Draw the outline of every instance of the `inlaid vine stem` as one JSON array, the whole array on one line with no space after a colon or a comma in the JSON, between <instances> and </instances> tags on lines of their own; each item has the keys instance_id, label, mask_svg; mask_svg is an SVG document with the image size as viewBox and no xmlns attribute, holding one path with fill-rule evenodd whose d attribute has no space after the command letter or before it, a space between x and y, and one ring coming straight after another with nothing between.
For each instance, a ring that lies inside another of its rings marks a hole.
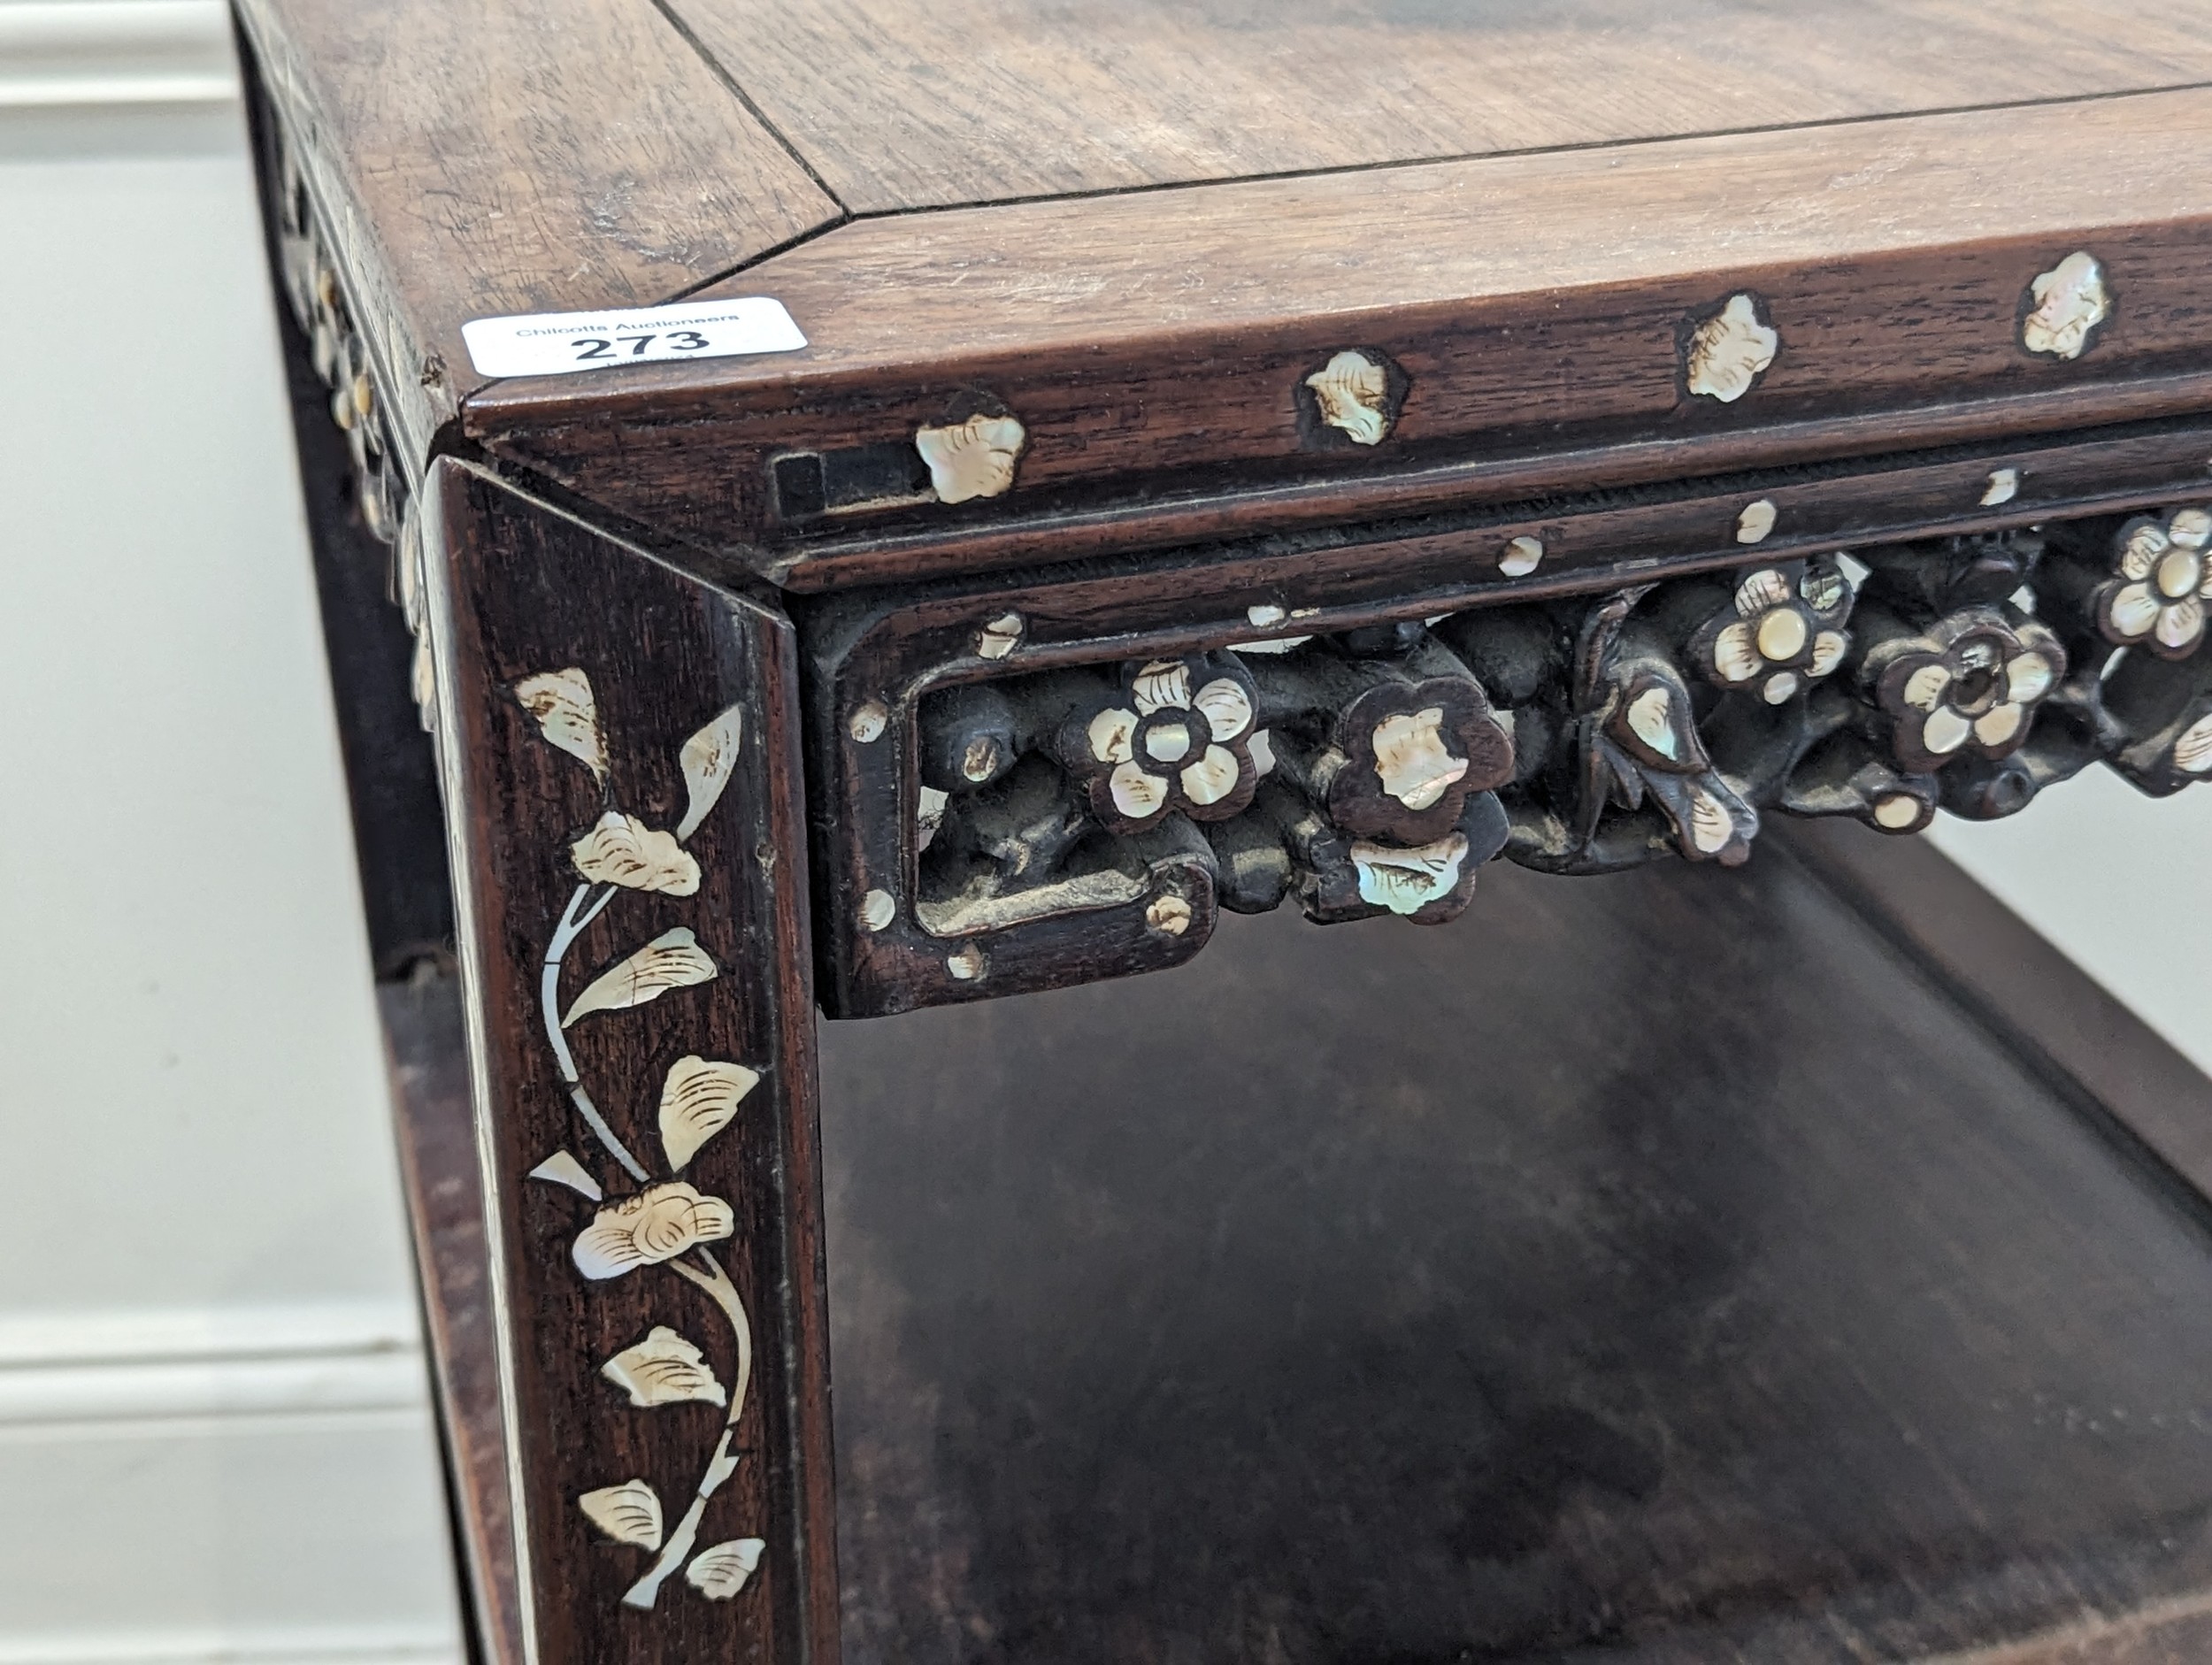
<instances>
[{"instance_id":1,"label":"inlaid vine stem","mask_svg":"<svg viewBox=\"0 0 2212 1665\"><path fill-rule=\"evenodd\" d=\"M583 1087L558 1015L558 982L565 955L582 932L614 897L618 886L585 884L577 886L549 943L541 970L541 1001L542 1020L560 1071L577 1109L603 1147L640 1183L648 1181L648 1172L614 1132Z\"/></svg>"},{"instance_id":2,"label":"inlaid vine stem","mask_svg":"<svg viewBox=\"0 0 2212 1665\"><path fill-rule=\"evenodd\" d=\"M730 1450L749 1389L752 1359L751 1330L742 1301L724 1267L703 1247L693 1250L698 1267L680 1258L664 1262L669 1268L705 1291L727 1316L735 1339L737 1360L724 1431L687 1510L650 1568L622 1597L623 1604L641 1609L654 1606L661 1584L686 1561L691 1552L708 1499L735 1471L740 1458Z\"/></svg>"}]
</instances>

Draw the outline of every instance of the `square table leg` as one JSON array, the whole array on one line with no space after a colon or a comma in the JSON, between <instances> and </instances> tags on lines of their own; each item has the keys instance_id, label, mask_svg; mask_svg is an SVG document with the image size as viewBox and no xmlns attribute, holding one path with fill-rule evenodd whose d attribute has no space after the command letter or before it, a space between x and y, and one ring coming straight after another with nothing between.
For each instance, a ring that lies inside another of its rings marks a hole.
<instances>
[{"instance_id":1,"label":"square table leg","mask_svg":"<svg viewBox=\"0 0 2212 1665\"><path fill-rule=\"evenodd\" d=\"M485 1207L525 1657L547 1665L651 1665L677 1661L833 1661L836 1600L820 1251L814 1048L794 633L779 611L676 571L465 464L434 463L402 553L428 638Z\"/></svg>"}]
</instances>

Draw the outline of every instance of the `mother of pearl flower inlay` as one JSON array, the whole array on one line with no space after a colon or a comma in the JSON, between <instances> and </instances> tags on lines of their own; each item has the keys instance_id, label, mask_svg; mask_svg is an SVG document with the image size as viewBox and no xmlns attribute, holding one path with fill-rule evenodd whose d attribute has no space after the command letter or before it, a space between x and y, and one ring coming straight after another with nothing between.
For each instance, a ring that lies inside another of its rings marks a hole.
<instances>
[{"instance_id":1,"label":"mother of pearl flower inlay","mask_svg":"<svg viewBox=\"0 0 2212 1665\"><path fill-rule=\"evenodd\" d=\"M1719 312L1697 325L1685 347L1685 383L1690 394L1725 403L1736 402L1748 393L1773 363L1780 344L1779 333L1759 318L1757 303L1750 295L1740 293L1731 297Z\"/></svg>"},{"instance_id":2,"label":"mother of pearl flower inlay","mask_svg":"<svg viewBox=\"0 0 2212 1665\"><path fill-rule=\"evenodd\" d=\"M2065 652L2055 633L2033 620L2011 622L1990 609L1970 609L1939 622L1931 636L1886 648L1870 660L1868 670L1878 702L1893 718L1893 749L1907 772L1929 774L1969 749L1991 759L2007 756L2026 738L2035 708L2064 676Z\"/></svg>"},{"instance_id":3,"label":"mother of pearl flower inlay","mask_svg":"<svg viewBox=\"0 0 2212 1665\"><path fill-rule=\"evenodd\" d=\"M1015 417L977 414L956 425L919 427L915 435L915 444L929 472L936 497L948 505L1003 494L1012 487L1018 458L1025 442L1025 429Z\"/></svg>"},{"instance_id":4,"label":"mother of pearl flower inlay","mask_svg":"<svg viewBox=\"0 0 2212 1665\"><path fill-rule=\"evenodd\" d=\"M2163 521L2144 516L2123 526L2113 575L2096 589L2093 598L2100 628L2107 640L2120 647L2141 644L2163 659L2185 659L2196 653L2207 632L2208 607L2212 607L2212 511L2193 508L2177 510Z\"/></svg>"},{"instance_id":5,"label":"mother of pearl flower inlay","mask_svg":"<svg viewBox=\"0 0 2212 1665\"><path fill-rule=\"evenodd\" d=\"M2184 774L2199 775L2212 773L2212 714L2208 714L2186 729L2178 739L2174 748L2173 760L2175 768Z\"/></svg>"},{"instance_id":6,"label":"mother of pearl flower inlay","mask_svg":"<svg viewBox=\"0 0 2212 1665\"><path fill-rule=\"evenodd\" d=\"M624 781L607 745L588 674L574 666L522 678L511 690L548 743L588 765L602 799L600 817L567 850L578 884L544 942L537 1001L552 1060L572 1107L603 1153L643 1188L610 1201L598 1177L565 1148L529 1169L530 1177L574 1192L599 1206L569 1246L574 1270L595 1285L663 1270L703 1292L727 1322L733 1364L726 1388L694 1341L663 1324L605 1362L602 1373L642 1410L699 1400L725 1409L720 1434L681 1514L670 1527L653 1485L640 1477L578 1495L578 1509L609 1540L654 1556L618 1599L626 1608L650 1610L676 1571L707 1600L725 1600L743 1588L766 1543L751 1537L698 1548L699 1531L710 1501L740 1465L733 1444L747 1400L753 1357L752 1320L716 1246L736 1236L737 1210L726 1200L675 1178L733 1122L764 1072L738 1062L687 1053L666 1070L657 1118L665 1178L659 1178L600 1110L568 1040L580 1020L599 1023L658 1001L672 991L715 983L724 971L687 924L667 928L604 968L562 1008L561 990L571 952L625 895L680 901L702 895L702 863L686 847L720 803L735 774L744 728L742 705L726 706L681 743L674 756L687 805L672 832L659 830L618 808L614 795ZM855 714L850 731L864 742L880 733L887 715L879 704Z\"/></svg>"},{"instance_id":7,"label":"mother of pearl flower inlay","mask_svg":"<svg viewBox=\"0 0 2212 1665\"><path fill-rule=\"evenodd\" d=\"M2033 280L2028 291L2031 308L2022 323L2022 342L2030 352L2065 360L2078 358L2088 348L2095 331L2111 317L2112 304L2103 270L2094 256L2078 250Z\"/></svg>"},{"instance_id":8,"label":"mother of pearl flower inlay","mask_svg":"<svg viewBox=\"0 0 2212 1665\"><path fill-rule=\"evenodd\" d=\"M1094 812L1121 832L1135 832L1175 810L1205 821L1236 814L1248 802L1258 779L1253 750L1256 707L1249 675L1231 655L1153 659L1126 668L1123 694L1071 724L1058 743L1062 763L1086 781Z\"/></svg>"},{"instance_id":9,"label":"mother of pearl flower inlay","mask_svg":"<svg viewBox=\"0 0 2212 1665\"><path fill-rule=\"evenodd\" d=\"M1386 369L1363 353L1348 349L1336 353L1324 367L1305 378L1305 385L1313 391L1323 422L1345 434L1356 444L1370 446L1381 442L1392 426L1387 410L1388 383Z\"/></svg>"},{"instance_id":10,"label":"mother of pearl flower inlay","mask_svg":"<svg viewBox=\"0 0 2212 1665\"><path fill-rule=\"evenodd\" d=\"M1441 706L1431 706L1416 712L1392 715L1378 725L1373 735L1375 768L1386 793L1414 810L1426 809L1440 801L1448 788L1467 775L1469 760L1451 755L1440 733L1444 713Z\"/></svg>"}]
</instances>

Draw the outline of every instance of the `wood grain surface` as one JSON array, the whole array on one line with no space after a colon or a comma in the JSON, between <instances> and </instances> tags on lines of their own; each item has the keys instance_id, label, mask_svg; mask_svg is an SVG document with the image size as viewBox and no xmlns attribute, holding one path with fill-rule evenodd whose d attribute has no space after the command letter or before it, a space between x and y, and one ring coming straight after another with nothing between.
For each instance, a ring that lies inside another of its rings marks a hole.
<instances>
[{"instance_id":1,"label":"wood grain surface","mask_svg":"<svg viewBox=\"0 0 2212 1665\"><path fill-rule=\"evenodd\" d=\"M772 0L672 0L673 6L855 212L1383 164L1417 158L1573 146L2152 88L2212 79L2212 47L2189 0L2131 0L2088 7L2066 0L1989 4L1963 0L1824 0L1778 6L1730 0L1651 4L1637 0L831 0L794 8Z\"/></svg>"},{"instance_id":2,"label":"wood grain surface","mask_svg":"<svg viewBox=\"0 0 2212 1665\"><path fill-rule=\"evenodd\" d=\"M396 587L395 556L363 525L347 438L330 418L330 395L309 363L308 343L281 302L276 309L288 384L295 445L354 833L354 846L373 963L380 978L398 978L426 958L450 954L453 923L443 817L431 742L423 731L409 684L413 649L403 613L390 603Z\"/></svg>"},{"instance_id":3,"label":"wood grain surface","mask_svg":"<svg viewBox=\"0 0 2212 1665\"><path fill-rule=\"evenodd\" d=\"M507 1437L501 1420L490 1263L459 987L452 969L422 962L405 980L379 982L378 999L393 1087L396 1130L437 1389L436 1407L472 1642L472 1665L526 1665L509 1483Z\"/></svg>"},{"instance_id":4,"label":"wood grain surface","mask_svg":"<svg viewBox=\"0 0 2212 1665\"><path fill-rule=\"evenodd\" d=\"M460 962L472 1007L472 1062L493 1258L522 1615L541 1665L659 1665L695 1659L833 1665L835 1590L814 1132L815 1078L796 728L796 660L788 625L768 610L679 575L465 465L442 458L433 467L428 502L448 809L454 829ZM657 1209L680 1170L680 1183L723 1203L726 1226L704 1247L749 1316L751 1391L735 1400L733 1327L695 1282L671 1275L680 1237L642 1264L586 1274L577 1245L626 1202ZM541 975L556 924L580 894L578 840L617 808L692 863L690 883L616 883L549 985L578 1075L565 1078L549 1042ZM601 1372L603 1365L665 1325L705 1350L726 1398L639 1407ZM649 1608L623 1604L696 1494L707 1500L695 1547L763 1539L758 1569L735 1594L710 1600L679 1563ZM680 1063L740 1064L759 1077L713 1142L680 1159L657 1110ZM600 768L544 739L514 686L526 678L573 669L590 680ZM575 1017L588 984L680 931L715 972ZM680 849L666 832L690 801L686 742L734 706L741 722L728 786ZM583 1495L641 1480L658 1495L665 1532L649 1544L615 1542L586 1517ZM577 1079L626 1147L651 1162L626 1176L571 1101ZM532 1172L561 1150L581 1161L605 1203ZM734 1469L704 1492L728 1407Z\"/></svg>"},{"instance_id":5,"label":"wood grain surface","mask_svg":"<svg viewBox=\"0 0 2212 1665\"><path fill-rule=\"evenodd\" d=\"M459 324L480 315L653 304L838 218L840 210L675 29L645 0L545 0L525 6L443 4L438 0L240 0L240 16L263 78L308 163L310 184L342 250L344 283L364 328L385 356L390 389L404 400L419 455L458 391L478 383L458 337Z\"/></svg>"},{"instance_id":6,"label":"wood grain surface","mask_svg":"<svg viewBox=\"0 0 2212 1665\"><path fill-rule=\"evenodd\" d=\"M1300 488L1319 498L1419 468L1663 441L1695 448L1737 441L1737 464L1759 460L1761 434L1793 423L1870 418L1859 449L1929 443L1972 422L1982 433L2077 425L2121 387L2164 413L2204 406L2203 298L2195 276L2212 242L2212 175L2173 167L2174 156L2212 146L2212 92L2187 91L2093 102L896 217L845 225L718 288L783 298L813 341L806 353L503 383L471 399L465 423L493 451L673 534L757 552L787 582L803 564L894 537L912 547L1025 533L1030 558L1052 556L1058 517L1106 513L1126 537L1202 500ZM1011 491L952 508L930 500L783 525L769 498L771 456L872 443L896 446L979 393L1014 411L1028 433ZM1762 297L1782 339L1775 365L1747 397L1725 405L1684 392L1677 342L1686 319L1738 291ZM1302 380L1347 345L1387 355L1411 380L1395 429L1377 447L1317 446L1301 419ZM2081 246L2103 258L2121 303L2092 349L2070 364L2030 355L2019 341L2020 296L2036 276ZM2025 183L2022 158L2065 153L2069 165ZM1647 459L1679 475L1693 453Z\"/></svg>"},{"instance_id":7,"label":"wood grain surface","mask_svg":"<svg viewBox=\"0 0 2212 1665\"><path fill-rule=\"evenodd\" d=\"M1375 1582L1350 1623L1437 1625L1455 1579L1503 1591L1486 1658L1785 1665L1939 1657L1943 1665L2194 1665L2211 1631L2203 1461L2177 1425L2200 1353L2204 1233L2065 1109L2085 1085L2139 1109L2126 1077L2158 1044L2039 943L2032 988L2013 972L2020 926L1941 858L1862 864L1847 898L1824 893L1778 845L1732 878L1670 869L1575 885L1495 869L1471 917L1440 932L1233 921L1202 970L995 1006L827 1030L829 1168L849 1660L1148 1660L1174 1634L1189 1659L1232 1658L1248 1623L1296 1662L1314 1637L1293 1575L1365 1521ZM465 1180L473 1155L435 1087L459 1072L457 993L433 978L387 994L411 1171ZM2020 1068L1954 1001L1962 994L2013 1029L2085 1001L2099 1029L2072 1087ZM450 1221L429 1240L434 1334L442 1350L485 1327L484 1289ZM1422 1344L1422 1322L1505 1301L1541 1343L1524 1349L1471 1320L1450 1345ZM464 1426L497 1419L482 1360L447 1381ZM1463 1547L1440 1580L1419 1536L1461 1503ZM1183 1508L1236 1554L1163 1558ZM2134 1534L2124 1513L2144 1487L2198 1500ZM1193 1416L1214 1448L1194 1477L1160 1448ZM1243 1607L1179 1592L1187 1577L1255 1587ZM1215 1039L1263 1008L1269 1040L1218 1055ZM1069 1584L1108 1625L1099 1644L1064 1620ZM1427 1502L1358 1514L1363 1488L1388 1485ZM1159 1135L1140 1147L1093 1118L1102 1102ZM1370 1017L1419 1043L1379 1054L1362 1032ZM1884 944L1893 928L1939 961L1934 977ZM1615 1638L1602 1654L1571 1654L1590 1624ZM1422 1410L1472 1441L1446 1452ZM1541 1038L1571 1024L1575 1048L1554 1055ZM472 1510L504 1502L482 1483L464 1492ZM1655 1005L1646 985L1699 991Z\"/></svg>"},{"instance_id":8,"label":"wood grain surface","mask_svg":"<svg viewBox=\"0 0 2212 1665\"><path fill-rule=\"evenodd\" d=\"M1851 1665L1994 1647L2005 1662L2188 1661L2212 1567L2212 1252L2201 1198L2177 1203L1855 911L1774 848L1732 875L1672 867L1578 882L1490 868L1466 917L1438 930L1226 918L1202 962L1154 978L825 1029L825 1111L848 1660L905 1665L1478 1660L1651 1665Z\"/></svg>"}]
</instances>

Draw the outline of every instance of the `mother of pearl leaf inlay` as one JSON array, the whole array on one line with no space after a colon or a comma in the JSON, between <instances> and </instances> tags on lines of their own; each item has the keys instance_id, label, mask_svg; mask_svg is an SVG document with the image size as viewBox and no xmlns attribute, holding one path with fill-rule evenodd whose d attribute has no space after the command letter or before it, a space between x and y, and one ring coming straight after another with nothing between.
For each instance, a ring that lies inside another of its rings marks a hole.
<instances>
[{"instance_id":1,"label":"mother of pearl leaf inlay","mask_svg":"<svg viewBox=\"0 0 2212 1665\"><path fill-rule=\"evenodd\" d=\"M598 1182L569 1151L561 1149L530 1170L528 1178L564 1185L595 1202L603 1200L603 1190Z\"/></svg>"},{"instance_id":2,"label":"mother of pearl leaf inlay","mask_svg":"<svg viewBox=\"0 0 2212 1665\"><path fill-rule=\"evenodd\" d=\"M600 1146L641 1189L607 1203L598 1180L565 1149L540 1163L531 1176L572 1189L600 1206L571 1242L570 1257L583 1278L602 1284L657 1265L703 1292L728 1322L733 1364L726 1390L695 1343L664 1324L606 1362L601 1371L641 1408L696 1400L726 1408L720 1436L680 1520L664 1534L662 1502L641 1477L583 1492L576 1500L584 1515L616 1543L654 1553L652 1562L620 1596L624 1607L651 1609L664 1584L691 1555L709 1500L738 1469L741 1454L732 1448L751 1374L751 1322L729 1272L710 1246L735 1236L736 1211L729 1202L675 1178L732 1122L762 1073L746 1065L687 1054L669 1067L660 1094L658 1124L667 1177L657 1179L593 1102L568 1041L568 1027L588 1014L626 1011L722 975L688 925L665 930L593 978L561 1014L559 994L569 952L618 898L646 891L673 900L699 894L702 866L685 846L712 813L733 779L743 738L743 710L734 703L718 713L681 744L675 761L686 786L687 811L672 835L615 808L609 756L590 681L580 667L524 678L512 689L548 742L588 763L604 794L598 820L568 850L580 881L551 931L540 968L539 1006L547 1040L571 1103ZM689 1582L714 1600L736 1592L765 1545L750 1538L719 1546L698 1559ZM725 1563L743 1546L751 1563L735 1576Z\"/></svg>"},{"instance_id":3,"label":"mother of pearl leaf inlay","mask_svg":"<svg viewBox=\"0 0 2212 1665\"><path fill-rule=\"evenodd\" d=\"M1779 333L1759 318L1757 303L1751 295L1740 293L1732 296L1719 312L1700 323L1691 334L1685 353L1685 382L1690 394L1732 403L1747 395L1772 364L1780 345Z\"/></svg>"},{"instance_id":4,"label":"mother of pearl leaf inlay","mask_svg":"<svg viewBox=\"0 0 2212 1665\"><path fill-rule=\"evenodd\" d=\"M719 975L716 963L700 948L690 927L677 927L645 945L589 983L561 1019L562 1028L572 1026L580 1017L595 1012L624 1009L650 1002L670 990L706 982Z\"/></svg>"},{"instance_id":5,"label":"mother of pearl leaf inlay","mask_svg":"<svg viewBox=\"0 0 2212 1665\"><path fill-rule=\"evenodd\" d=\"M656 1491L641 1477L618 1485L588 1492L579 1499L579 1507L591 1523L616 1543L650 1550L659 1548L664 1531L662 1507Z\"/></svg>"},{"instance_id":6,"label":"mother of pearl leaf inlay","mask_svg":"<svg viewBox=\"0 0 2212 1665\"><path fill-rule=\"evenodd\" d=\"M718 802L733 771L742 733L742 708L733 705L723 711L685 741L679 753L679 763L687 785L687 808L674 833L678 840L687 840Z\"/></svg>"},{"instance_id":7,"label":"mother of pearl leaf inlay","mask_svg":"<svg viewBox=\"0 0 2212 1665\"><path fill-rule=\"evenodd\" d=\"M724 1600L738 1593L757 1568L765 1546L763 1539L749 1538L718 1544L699 1553L687 1569L685 1580L709 1600Z\"/></svg>"},{"instance_id":8,"label":"mother of pearl leaf inlay","mask_svg":"<svg viewBox=\"0 0 2212 1665\"><path fill-rule=\"evenodd\" d=\"M535 720L547 742L585 763L603 780L607 771L607 756L590 682L581 669L572 667L524 678L512 689L526 711Z\"/></svg>"},{"instance_id":9,"label":"mother of pearl leaf inlay","mask_svg":"<svg viewBox=\"0 0 2212 1665\"><path fill-rule=\"evenodd\" d=\"M2173 755L2174 767L2184 774L2199 775L2212 772L2212 714L2208 714L2185 731L2175 744Z\"/></svg>"},{"instance_id":10,"label":"mother of pearl leaf inlay","mask_svg":"<svg viewBox=\"0 0 2212 1665\"><path fill-rule=\"evenodd\" d=\"M676 1331L665 1326L655 1326L643 1340L614 1355L602 1366L602 1376L626 1393L633 1407L651 1408L672 1403L704 1402L726 1407L728 1395L708 1365L700 1348Z\"/></svg>"},{"instance_id":11,"label":"mother of pearl leaf inlay","mask_svg":"<svg viewBox=\"0 0 2212 1665\"><path fill-rule=\"evenodd\" d=\"M679 1059L667 1071L659 1104L657 1122L670 1170L680 1172L708 1141L734 1119L740 1104L762 1078L757 1071L735 1063L710 1061L693 1054Z\"/></svg>"}]
</instances>

